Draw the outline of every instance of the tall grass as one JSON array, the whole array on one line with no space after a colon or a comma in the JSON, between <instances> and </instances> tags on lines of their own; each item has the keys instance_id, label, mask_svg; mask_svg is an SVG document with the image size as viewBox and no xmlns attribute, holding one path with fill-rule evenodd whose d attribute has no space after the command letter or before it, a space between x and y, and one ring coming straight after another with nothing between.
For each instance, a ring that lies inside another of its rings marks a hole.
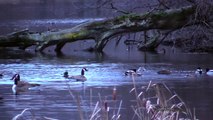
<instances>
[{"instance_id":1,"label":"tall grass","mask_svg":"<svg viewBox=\"0 0 213 120\"><path fill-rule=\"evenodd\" d=\"M197 120L195 114L195 112L192 114L190 109L177 93L173 92L163 83L155 83L149 82L148 86L142 87L141 91L137 91L136 84L134 77L135 76L132 76L133 84L133 88L129 92L135 94L136 100L136 105L133 105L132 108L135 114L132 119L145 120Z\"/></svg>"}]
</instances>

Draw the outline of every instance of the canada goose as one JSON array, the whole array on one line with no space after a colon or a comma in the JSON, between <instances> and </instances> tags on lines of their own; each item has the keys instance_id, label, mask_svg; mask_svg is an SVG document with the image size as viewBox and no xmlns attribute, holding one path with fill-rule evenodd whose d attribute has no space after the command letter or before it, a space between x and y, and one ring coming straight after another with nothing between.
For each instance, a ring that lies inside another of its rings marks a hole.
<instances>
[{"instance_id":1,"label":"canada goose","mask_svg":"<svg viewBox=\"0 0 213 120\"><path fill-rule=\"evenodd\" d=\"M208 68L206 68L206 74L210 76L213 76L213 70L211 70Z\"/></svg>"},{"instance_id":2,"label":"canada goose","mask_svg":"<svg viewBox=\"0 0 213 120\"><path fill-rule=\"evenodd\" d=\"M32 87L40 86L40 84L32 84L24 81L20 81L20 75L19 74L15 74L12 78L11 80L14 80L14 83L12 87L12 90L14 94L18 94L19 92L23 92L27 90Z\"/></svg>"},{"instance_id":3,"label":"canada goose","mask_svg":"<svg viewBox=\"0 0 213 120\"><path fill-rule=\"evenodd\" d=\"M88 79L84 76L85 72L85 71L89 71L85 68L82 68L81 73L81 75L76 75L68 77L71 79L76 79L76 81L82 81L83 82L87 80Z\"/></svg>"},{"instance_id":4,"label":"canada goose","mask_svg":"<svg viewBox=\"0 0 213 120\"><path fill-rule=\"evenodd\" d=\"M200 75L204 72L203 71L200 67L198 67L195 72L195 74Z\"/></svg>"},{"instance_id":5,"label":"canada goose","mask_svg":"<svg viewBox=\"0 0 213 120\"><path fill-rule=\"evenodd\" d=\"M171 71L164 69L161 70L156 73L161 74L165 74L166 75L171 74Z\"/></svg>"},{"instance_id":6,"label":"canada goose","mask_svg":"<svg viewBox=\"0 0 213 120\"><path fill-rule=\"evenodd\" d=\"M143 67L139 67L138 69L130 69L126 71L125 70L125 74L126 76L131 75L136 75L141 76L143 71L147 70Z\"/></svg>"}]
</instances>

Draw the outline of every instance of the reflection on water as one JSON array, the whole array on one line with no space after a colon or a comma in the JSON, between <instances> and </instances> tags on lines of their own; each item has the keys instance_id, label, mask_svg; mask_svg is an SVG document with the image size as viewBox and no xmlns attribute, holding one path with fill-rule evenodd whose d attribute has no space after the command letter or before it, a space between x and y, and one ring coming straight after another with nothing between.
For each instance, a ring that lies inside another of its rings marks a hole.
<instances>
[{"instance_id":1,"label":"reflection on water","mask_svg":"<svg viewBox=\"0 0 213 120\"><path fill-rule=\"evenodd\" d=\"M147 85L149 81L166 83L171 89L176 91L188 104L191 108L195 107L198 118L207 120L213 117L211 115L213 98L211 96L213 89L213 83L212 78L204 75L202 76L194 76L194 71L199 65L203 68L210 67L211 69L212 56L207 54L163 54L136 52L135 50L131 55L128 50L120 54L115 52L113 53L107 52L102 54L90 53L82 51L78 51L71 53L67 53L61 54L58 58L56 54L49 53L43 54L39 53L19 51L13 52L7 49L5 49L0 52L0 63L1 71L4 71L4 77L0 81L0 92L4 99L0 104L1 114L0 119L10 119L26 108L31 108L34 112L36 116L41 116L52 117L58 119L65 119L74 116L73 119L79 119L79 113L76 101L72 97L69 93L69 88L75 97L78 94L82 102L82 108L85 118L89 116L99 98L99 93L103 98L111 99L112 89L116 86L118 91L119 99L123 101L121 112L124 118L132 119L132 116L126 116L131 110L132 101L135 97L128 94L132 87L132 78L129 76L125 76L124 73L127 69L134 68L141 66L147 68L143 75L135 78L136 83L139 88L143 85ZM11 88L13 83L10 79L14 73L20 72L21 79L30 82L42 84L41 86L22 93L16 96L12 94ZM64 71L68 71L70 75L79 75L82 67L86 67L88 70L85 74L88 80L83 84L74 80L69 80L62 77ZM160 75L156 72L162 69L169 69L173 73L170 75Z\"/></svg>"}]
</instances>

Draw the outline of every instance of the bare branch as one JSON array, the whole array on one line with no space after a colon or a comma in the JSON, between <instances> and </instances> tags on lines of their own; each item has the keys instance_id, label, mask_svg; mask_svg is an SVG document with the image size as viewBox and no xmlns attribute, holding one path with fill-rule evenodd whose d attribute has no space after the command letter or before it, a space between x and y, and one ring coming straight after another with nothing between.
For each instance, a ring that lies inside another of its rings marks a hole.
<instances>
[{"instance_id":1,"label":"bare branch","mask_svg":"<svg viewBox=\"0 0 213 120\"><path fill-rule=\"evenodd\" d=\"M100 8L110 3L112 3L112 0L107 0L103 2L99 5L98 6L97 8Z\"/></svg>"},{"instance_id":2,"label":"bare branch","mask_svg":"<svg viewBox=\"0 0 213 120\"><path fill-rule=\"evenodd\" d=\"M160 0L158 0L159 4L160 7L162 5L164 8L169 9L171 8L167 6L164 1Z\"/></svg>"},{"instance_id":3,"label":"bare branch","mask_svg":"<svg viewBox=\"0 0 213 120\"><path fill-rule=\"evenodd\" d=\"M188 2L195 4L195 0L185 0Z\"/></svg>"},{"instance_id":4,"label":"bare branch","mask_svg":"<svg viewBox=\"0 0 213 120\"><path fill-rule=\"evenodd\" d=\"M129 14L131 13L123 10L121 10L119 9L114 6L112 2L111 4L110 4L112 9L116 10L118 12L125 14Z\"/></svg>"}]
</instances>

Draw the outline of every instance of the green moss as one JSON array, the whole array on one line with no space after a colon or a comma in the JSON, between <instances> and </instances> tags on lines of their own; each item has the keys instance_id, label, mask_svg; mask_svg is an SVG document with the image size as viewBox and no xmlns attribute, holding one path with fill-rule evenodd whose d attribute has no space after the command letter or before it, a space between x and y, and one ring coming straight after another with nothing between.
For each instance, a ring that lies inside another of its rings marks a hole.
<instances>
[{"instance_id":1,"label":"green moss","mask_svg":"<svg viewBox=\"0 0 213 120\"><path fill-rule=\"evenodd\" d=\"M134 20L139 20L143 19L143 15L133 14L127 14L129 15L125 15L117 17L114 21L114 22L118 22L121 21L119 22L124 21L127 19Z\"/></svg>"},{"instance_id":2,"label":"green moss","mask_svg":"<svg viewBox=\"0 0 213 120\"><path fill-rule=\"evenodd\" d=\"M83 31L78 31L80 32L68 33L60 33L54 34L54 33L44 36L43 39L45 41L53 40L64 39L75 39L85 35L85 32Z\"/></svg>"},{"instance_id":3,"label":"green moss","mask_svg":"<svg viewBox=\"0 0 213 120\"><path fill-rule=\"evenodd\" d=\"M167 19L179 21L184 20L186 19L188 15L192 14L194 12L194 8L193 7L190 9L180 9L176 11L171 11L173 10L167 11L160 11L155 13L151 15L151 17L154 21L162 19Z\"/></svg>"},{"instance_id":4,"label":"green moss","mask_svg":"<svg viewBox=\"0 0 213 120\"><path fill-rule=\"evenodd\" d=\"M62 37L72 39L74 38L77 38L79 35L79 33L69 33L71 34L66 34Z\"/></svg>"},{"instance_id":5,"label":"green moss","mask_svg":"<svg viewBox=\"0 0 213 120\"><path fill-rule=\"evenodd\" d=\"M96 21L87 26L87 29L92 29L98 27L100 28L104 26L108 21L109 20L105 21L98 21L100 22Z\"/></svg>"},{"instance_id":6,"label":"green moss","mask_svg":"<svg viewBox=\"0 0 213 120\"><path fill-rule=\"evenodd\" d=\"M67 39L72 39L81 38L87 35L88 33L88 31L86 30L81 30L81 31L73 33L65 34L61 37Z\"/></svg>"}]
</instances>

